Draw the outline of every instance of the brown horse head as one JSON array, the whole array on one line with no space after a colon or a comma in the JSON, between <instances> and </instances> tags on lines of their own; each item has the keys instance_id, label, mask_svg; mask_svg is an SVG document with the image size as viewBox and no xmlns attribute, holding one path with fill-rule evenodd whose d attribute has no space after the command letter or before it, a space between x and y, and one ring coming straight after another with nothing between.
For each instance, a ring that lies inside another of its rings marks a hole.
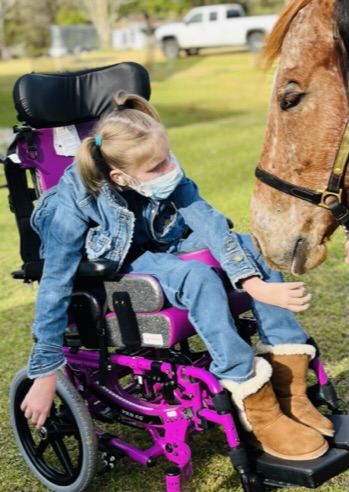
<instances>
[{"instance_id":1,"label":"brown horse head","mask_svg":"<svg viewBox=\"0 0 349 492\"><path fill-rule=\"evenodd\" d=\"M271 97L266 133L259 168L289 183L313 190L325 189L342 140L348 118L347 79L347 50L349 45L349 3L345 0L295 0L287 6L270 36L265 51L266 60L269 65L280 56ZM251 204L251 231L257 245L269 265L274 269L301 274L317 266L326 258L326 242L338 225L332 214L327 210L279 191L257 180Z\"/></svg>"}]
</instances>

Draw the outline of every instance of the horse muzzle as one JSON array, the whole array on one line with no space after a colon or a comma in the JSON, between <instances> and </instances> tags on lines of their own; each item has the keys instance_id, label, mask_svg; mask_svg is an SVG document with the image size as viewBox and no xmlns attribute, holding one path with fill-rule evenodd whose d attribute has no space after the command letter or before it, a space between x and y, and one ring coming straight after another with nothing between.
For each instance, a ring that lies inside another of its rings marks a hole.
<instances>
[{"instance_id":1,"label":"horse muzzle","mask_svg":"<svg viewBox=\"0 0 349 492\"><path fill-rule=\"evenodd\" d=\"M320 264L325 260L327 253L326 243L317 241L314 245L308 238L301 236L294 238L285 236L280 234L275 239L269 234L259 234L257 230L252 230L252 236L255 246L264 258L269 267L276 271L289 272L295 275L302 275Z\"/></svg>"}]
</instances>

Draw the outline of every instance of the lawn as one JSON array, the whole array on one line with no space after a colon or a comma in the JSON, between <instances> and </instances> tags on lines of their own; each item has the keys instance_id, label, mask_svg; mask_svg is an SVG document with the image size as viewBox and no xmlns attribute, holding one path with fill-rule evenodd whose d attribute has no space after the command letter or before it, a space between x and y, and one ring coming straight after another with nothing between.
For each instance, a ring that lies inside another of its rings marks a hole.
<instances>
[{"instance_id":1,"label":"lawn","mask_svg":"<svg viewBox=\"0 0 349 492\"><path fill-rule=\"evenodd\" d=\"M224 51L198 57L183 58L171 63L166 62L157 54L151 74L152 84L152 99L169 131L173 150L189 176L198 182L202 195L234 221L236 230L243 232L249 228L249 206L254 180L253 173L262 147L268 100L273 76L262 72L258 69L259 61L254 55ZM14 218L8 209L6 188L0 190L1 222L0 263L1 281L0 342L1 363L0 368L0 396L2 403L0 418L1 473L0 492L39 492L47 490L32 477L21 458L15 445L8 419L8 396L11 380L17 370L26 363L31 344L30 335L37 285L32 287L11 279L11 271L20 268L21 262L18 251L18 239ZM348 268L344 263L344 236L339 230L330 242L328 260L319 268L303 277L313 295L312 308L298 317L307 332L315 338L320 348L325 365L345 406L349 403L348 378ZM186 492L230 492L242 490L226 455L225 439L220 428L193 437L192 444L194 472L186 488ZM27 71L45 71L82 68L130 60L143 62L143 54L130 52L100 57L54 61L44 60L0 63L0 128L8 128L16 123L10 92L16 78ZM88 492L123 492L164 491L163 474L166 464L162 459L155 468L146 469L123 459L112 473L96 478ZM346 492L348 488L348 472L317 488L318 492ZM0 175L0 185L5 179Z\"/></svg>"}]
</instances>

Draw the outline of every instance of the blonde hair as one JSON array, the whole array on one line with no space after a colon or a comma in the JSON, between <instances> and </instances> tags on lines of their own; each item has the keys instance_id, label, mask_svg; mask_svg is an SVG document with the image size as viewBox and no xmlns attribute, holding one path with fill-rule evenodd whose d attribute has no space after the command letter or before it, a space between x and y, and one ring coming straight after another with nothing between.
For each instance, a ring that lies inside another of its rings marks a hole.
<instances>
[{"instance_id":1,"label":"blonde hair","mask_svg":"<svg viewBox=\"0 0 349 492\"><path fill-rule=\"evenodd\" d=\"M167 138L166 130L160 122L159 115L153 106L146 100L140 96L123 91L119 91L114 98L115 109L100 120L95 127L92 134L82 141L76 156L76 162L82 179L89 192L98 196L103 180L111 181L109 174L112 169L125 170L131 166L138 166L150 159L156 154L160 139Z\"/></svg>"}]
</instances>

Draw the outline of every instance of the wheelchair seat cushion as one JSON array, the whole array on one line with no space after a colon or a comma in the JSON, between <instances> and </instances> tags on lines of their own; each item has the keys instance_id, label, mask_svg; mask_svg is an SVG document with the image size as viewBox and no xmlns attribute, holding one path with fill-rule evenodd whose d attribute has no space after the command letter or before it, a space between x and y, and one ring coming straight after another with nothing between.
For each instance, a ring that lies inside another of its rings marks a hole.
<instances>
[{"instance_id":1,"label":"wheelchair seat cushion","mask_svg":"<svg viewBox=\"0 0 349 492\"><path fill-rule=\"evenodd\" d=\"M113 311L114 309L112 296L116 292L128 292L130 296L131 304L134 311L139 313L152 312L156 312L161 310L164 304L164 296L163 291L158 281L153 277L149 275L135 274L128 274L126 275L117 275L115 281L108 281L104 283L107 297L107 303L109 310Z\"/></svg>"},{"instance_id":2,"label":"wheelchair seat cushion","mask_svg":"<svg viewBox=\"0 0 349 492\"><path fill-rule=\"evenodd\" d=\"M188 338L196 333L188 318L188 312L175 307L171 307L162 311L151 313L136 313L136 316L142 347L149 347L168 348ZM106 315L106 324L107 340L109 345L115 347L122 347L123 345L120 327L115 313L110 313Z\"/></svg>"}]
</instances>

